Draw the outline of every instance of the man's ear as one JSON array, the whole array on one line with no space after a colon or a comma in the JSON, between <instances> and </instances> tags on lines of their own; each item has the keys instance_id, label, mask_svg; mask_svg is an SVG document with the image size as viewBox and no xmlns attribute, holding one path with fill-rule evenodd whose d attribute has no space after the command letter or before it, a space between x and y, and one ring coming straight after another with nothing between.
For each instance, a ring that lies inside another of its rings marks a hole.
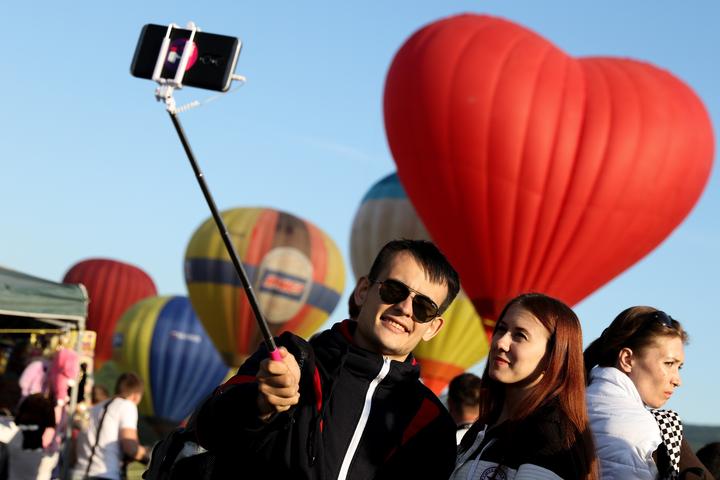
<instances>
[{"instance_id":1,"label":"man's ear","mask_svg":"<svg viewBox=\"0 0 720 480\"><path fill-rule=\"evenodd\" d=\"M616 367L622 371L627 374L631 373L634 359L633 351L630 348L626 347L621 349L619 353L617 358Z\"/></svg>"},{"instance_id":2,"label":"man's ear","mask_svg":"<svg viewBox=\"0 0 720 480\"><path fill-rule=\"evenodd\" d=\"M423 341L429 341L439 333L442 328L444 324L444 319L441 317L436 317L430 322L429 327L424 333L422 337Z\"/></svg>"},{"instance_id":3,"label":"man's ear","mask_svg":"<svg viewBox=\"0 0 720 480\"><path fill-rule=\"evenodd\" d=\"M358 281L354 290L352 294L354 298L356 304L360 309L365 301L367 297L369 289L372 284L366 276L362 276Z\"/></svg>"}]
</instances>

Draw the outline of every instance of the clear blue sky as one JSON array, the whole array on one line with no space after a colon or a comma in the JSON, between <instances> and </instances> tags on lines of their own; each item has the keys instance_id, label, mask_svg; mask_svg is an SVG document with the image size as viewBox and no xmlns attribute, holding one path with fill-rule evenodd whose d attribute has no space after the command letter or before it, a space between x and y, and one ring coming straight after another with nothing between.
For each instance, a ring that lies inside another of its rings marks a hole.
<instances>
[{"instance_id":1,"label":"clear blue sky","mask_svg":"<svg viewBox=\"0 0 720 480\"><path fill-rule=\"evenodd\" d=\"M668 70L688 83L706 103L716 129L720 122L719 2L713 1L501 1L245 2L131 1L112 3L83 1L73 2L5 2L0 6L4 43L0 77L0 160L2 167L0 265L59 281L68 268L81 259L102 255L139 265L153 277L161 294L186 294L182 266L185 247L196 227L210 215L167 115L153 97L154 84L129 76L129 65L142 24L195 21L204 31L239 36L244 44L237 71L248 78L247 84L230 95L183 115L182 121L219 207L270 206L307 218L331 235L345 254L348 279L345 295L330 321L344 318L344 301L352 285L348 251L351 222L362 197L372 184L395 169L385 137L382 115L382 94L386 71L397 49L418 27L461 11L498 15L532 28L570 54L622 56L647 61ZM720 383L717 374L720 328L715 301L720 297L717 273L720 268L719 184L716 167L702 197L688 219L654 252L577 306L587 344L625 307L642 303L659 307L684 322L690 334L682 387L667 406L678 410L687 423L720 424ZM177 97L181 102L208 97L209 92L186 88Z\"/></svg>"}]
</instances>

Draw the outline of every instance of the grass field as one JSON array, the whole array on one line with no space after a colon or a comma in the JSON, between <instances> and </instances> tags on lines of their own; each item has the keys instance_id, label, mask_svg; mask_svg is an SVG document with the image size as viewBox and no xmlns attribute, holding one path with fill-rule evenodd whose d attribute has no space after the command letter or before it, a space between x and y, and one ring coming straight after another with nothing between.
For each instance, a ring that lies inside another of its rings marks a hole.
<instances>
[{"instance_id":1,"label":"grass field","mask_svg":"<svg viewBox=\"0 0 720 480\"><path fill-rule=\"evenodd\" d=\"M145 469L145 465L137 462L133 462L128 466L127 473L127 480L140 480Z\"/></svg>"}]
</instances>

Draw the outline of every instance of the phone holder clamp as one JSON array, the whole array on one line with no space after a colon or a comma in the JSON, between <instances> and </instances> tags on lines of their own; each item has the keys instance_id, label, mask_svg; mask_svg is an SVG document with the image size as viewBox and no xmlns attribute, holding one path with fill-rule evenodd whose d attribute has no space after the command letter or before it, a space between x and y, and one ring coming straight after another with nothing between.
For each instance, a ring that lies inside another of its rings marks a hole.
<instances>
[{"instance_id":1,"label":"phone holder clamp","mask_svg":"<svg viewBox=\"0 0 720 480\"><path fill-rule=\"evenodd\" d=\"M152 76L152 80L159 84L155 91L155 97L157 101L162 101L166 106L166 110L173 114L181 113L201 105L201 102L195 100L187 104L177 107L173 94L175 89L181 89L183 86L182 82L189 62L196 47L194 41L195 34L200 30L193 21L189 21L186 27L191 33L184 45L180 59L175 74L174 78L165 78L161 76L171 47L171 36L172 30L180 27L173 23L168 26L160 48L153 72ZM239 81L242 86L246 81L246 77L238 74L234 74L230 77L235 81ZM204 102L213 100L218 97L214 97Z\"/></svg>"},{"instance_id":2,"label":"phone holder clamp","mask_svg":"<svg viewBox=\"0 0 720 480\"><path fill-rule=\"evenodd\" d=\"M178 112L173 95L174 90L183 88L182 81L189 61L195 48L194 39L196 32L199 30L193 21L189 21L186 28L191 32L184 46L175 74L174 78L163 78L161 75L170 47L171 40L170 38L172 30L179 27L175 23L170 24L163 39L156 63L153 71L152 80L159 84L155 92L156 99L165 103L169 112ZM199 105L199 102L194 102L186 106L181 107L183 111L193 107Z\"/></svg>"}]
</instances>

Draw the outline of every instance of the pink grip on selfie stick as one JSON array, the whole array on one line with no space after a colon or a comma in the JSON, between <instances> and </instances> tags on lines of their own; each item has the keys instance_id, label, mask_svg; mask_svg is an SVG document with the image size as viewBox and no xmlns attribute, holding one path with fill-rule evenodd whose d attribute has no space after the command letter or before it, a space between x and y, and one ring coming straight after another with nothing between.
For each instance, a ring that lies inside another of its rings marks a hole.
<instances>
[{"instance_id":1,"label":"pink grip on selfie stick","mask_svg":"<svg viewBox=\"0 0 720 480\"><path fill-rule=\"evenodd\" d=\"M270 358L275 361L282 361L282 357L279 351L280 350L276 348L275 350L270 351Z\"/></svg>"}]
</instances>

